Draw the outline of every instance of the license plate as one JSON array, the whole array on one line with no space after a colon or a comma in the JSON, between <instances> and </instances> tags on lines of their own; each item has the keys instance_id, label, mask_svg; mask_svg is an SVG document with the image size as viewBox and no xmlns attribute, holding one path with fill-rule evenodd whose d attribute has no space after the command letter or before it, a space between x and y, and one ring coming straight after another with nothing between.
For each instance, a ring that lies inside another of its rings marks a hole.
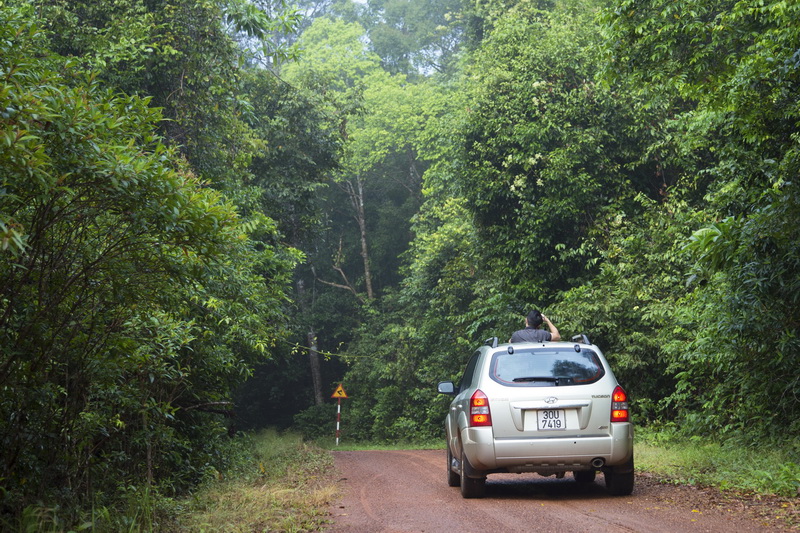
<instances>
[{"instance_id":1,"label":"license plate","mask_svg":"<svg viewBox=\"0 0 800 533\"><path fill-rule=\"evenodd\" d=\"M561 409L547 409L545 410L538 410L537 414L538 430L542 431L559 430L566 430L566 421L565 410Z\"/></svg>"}]
</instances>

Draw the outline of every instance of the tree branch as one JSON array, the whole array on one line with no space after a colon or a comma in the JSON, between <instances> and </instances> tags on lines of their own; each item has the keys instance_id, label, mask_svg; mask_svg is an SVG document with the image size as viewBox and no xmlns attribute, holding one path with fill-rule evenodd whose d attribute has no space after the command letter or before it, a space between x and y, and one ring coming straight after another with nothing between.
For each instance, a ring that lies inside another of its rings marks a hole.
<instances>
[{"instance_id":1,"label":"tree branch","mask_svg":"<svg viewBox=\"0 0 800 533\"><path fill-rule=\"evenodd\" d=\"M205 408L212 406L233 405L233 402L225 401L220 401L218 402L207 402L193 405L186 407L180 407L178 408L187 411L198 409L211 412L222 412L218 410L208 410Z\"/></svg>"}]
</instances>

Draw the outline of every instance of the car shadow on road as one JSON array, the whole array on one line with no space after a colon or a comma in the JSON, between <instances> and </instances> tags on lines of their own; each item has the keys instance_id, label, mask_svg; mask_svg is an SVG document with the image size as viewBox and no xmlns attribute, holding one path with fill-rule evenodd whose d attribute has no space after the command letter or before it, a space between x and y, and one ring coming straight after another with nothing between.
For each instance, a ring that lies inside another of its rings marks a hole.
<instances>
[{"instance_id":1,"label":"car shadow on road","mask_svg":"<svg viewBox=\"0 0 800 533\"><path fill-rule=\"evenodd\" d=\"M486 498L504 499L531 499L562 500L596 498L615 498L607 493L602 474L592 483L578 483L570 475L560 479L553 477L545 477L534 474L500 474L487 477L486 487Z\"/></svg>"}]
</instances>

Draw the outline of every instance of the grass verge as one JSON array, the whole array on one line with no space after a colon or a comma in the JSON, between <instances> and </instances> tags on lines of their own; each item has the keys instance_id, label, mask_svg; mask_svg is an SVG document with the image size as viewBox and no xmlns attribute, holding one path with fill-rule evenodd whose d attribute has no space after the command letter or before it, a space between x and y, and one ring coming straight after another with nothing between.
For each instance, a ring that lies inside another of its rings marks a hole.
<instances>
[{"instance_id":1,"label":"grass verge","mask_svg":"<svg viewBox=\"0 0 800 533\"><path fill-rule=\"evenodd\" d=\"M297 434L280 434L271 430L256 435L239 437L230 453L236 454L235 466L231 470L208 481L190 498L185 501L178 520L177 531L205 532L251 532L256 531L295 532L320 531L328 521L328 507L337 494L332 478L333 462L330 453L314 445L306 444Z\"/></svg>"},{"instance_id":2,"label":"grass verge","mask_svg":"<svg viewBox=\"0 0 800 533\"><path fill-rule=\"evenodd\" d=\"M658 432L643 428L637 428L635 449L637 470L650 472L668 482L685 484L711 486L724 490L732 489L763 494L772 494L784 497L795 497L800 495L800 451L783 446L770 447L766 445L755 447L733 443L719 443L700 438L676 437L667 432Z\"/></svg>"},{"instance_id":3,"label":"grass verge","mask_svg":"<svg viewBox=\"0 0 800 533\"><path fill-rule=\"evenodd\" d=\"M440 449L444 450L445 442L444 438L427 441L420 441L412 442L408 441L392 443L382 442L359 442L341 441L337 446L334 438L320 438L314 442L321 448L333 451L354 451L377 450L410 450L433 449Z\"/></svg>"}]
</instances>

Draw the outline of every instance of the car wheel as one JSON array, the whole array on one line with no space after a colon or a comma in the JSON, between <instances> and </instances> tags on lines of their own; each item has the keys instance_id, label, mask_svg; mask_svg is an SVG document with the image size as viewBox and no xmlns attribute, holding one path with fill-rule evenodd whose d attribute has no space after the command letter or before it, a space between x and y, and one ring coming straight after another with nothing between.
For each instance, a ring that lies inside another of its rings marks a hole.
<instances>
[{"instance_id":1,"label":"car wheel","mask_svg":"<svg viewBox=\"0 0 800 533\"><path fill-rule=\"evenodd\" d=\"M574 471L573 476L576 482L581 483L591 483L595 481L596 475L596 470L593 469L591 470Z\"/></svg>"},{"instance_id":2,"label":"car wheel","mask_svg":"<svg viewBox=\"0 0 800 533\"><path fill-rule=\"evenodd\" d=\"M467 472L472 473L473 469L462 449L461 452L461 458L459 466L459 472L461 493L463 498L482 498L485 494L485 477L468 477Z\"/></svg>"},{"instance_id":3,"label":"car wheel","mask_svg":"<svg viewBox=\"0 0 800 533\"><path fill-rule=\"evenodd\" d=\"M454 459L449 444L447 446L447 484L451 487L455 487L460 486L460 475L453 471L453 467Z\"/></svg>"},{"instance_id":4,"label":"car wheel","mask_svg":"<svg viewBox=\"0 0 800 533\"><path fill-rule=\"evenodd\" d=\"M633 457L626 464L618 467L613 467L604 473L606 488L611 495L620 496L630 495L633 491L634 485L634 480Z\"/></svg>"}]
</instances>

